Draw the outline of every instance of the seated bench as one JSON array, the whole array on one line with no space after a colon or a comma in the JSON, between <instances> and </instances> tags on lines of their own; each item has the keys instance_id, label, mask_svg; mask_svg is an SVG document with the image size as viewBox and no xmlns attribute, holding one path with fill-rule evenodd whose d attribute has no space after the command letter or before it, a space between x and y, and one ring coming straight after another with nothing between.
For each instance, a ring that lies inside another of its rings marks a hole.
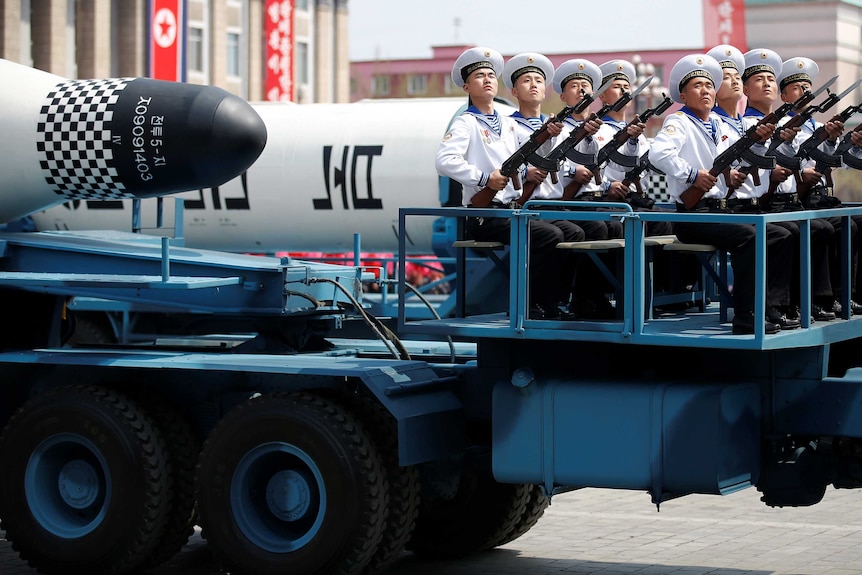
<instances>
[{"instance_id":1,"label":"seated bench","mask_svg":"<svg viewBox=\"0 0 862 575\"><path fill-rule=\"evenodd\" d=\"M702 271L701 278L701 285L699 306L704 310L707 304L706 300L708 291L707 286L710 281L716 289L720 302L720 322L726 322L728 315L727 310L732 304L732 298L728 286L728 270L727 259L724 251L711 244L705 244L685 243L677 241L662 246L664 250L670 252L693 254L700 262ZM717 258L719 272L715 271L714 258Z\"/></svg>"},{"instance_id":2,"label":"seated bench","mask_svg":"<svg viewBox=\"0 0 862 575\"><path fill-rule=\"evenodd\" d=\"M455 296L457 317L466 317L466 263L465 253L468 248L487 256L509 277L509 267L496 252L508 248L507 244L495 241L483 241L468 239L452 241L451 247L459 251L456 257Z\"/></svg>"}]
</instances>

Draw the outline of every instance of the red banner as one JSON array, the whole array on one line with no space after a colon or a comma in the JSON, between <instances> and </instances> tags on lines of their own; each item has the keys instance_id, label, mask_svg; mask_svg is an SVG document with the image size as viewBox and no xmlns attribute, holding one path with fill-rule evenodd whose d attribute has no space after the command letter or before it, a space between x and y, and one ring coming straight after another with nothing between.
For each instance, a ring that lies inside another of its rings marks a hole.
<instances>
[{"instance_id":1,"label":"red banner","mask_svg":"<svg viewBox=\"0 0 862 575\"><path fill-rule=\"evenodd\" d=\"M294 0L266 0L264 16L265 20L266 48L265 61L266 65L264 98L268 101L295 101L293 44L294 40Z\"/></svg>"},{"instance_id":2,"label":"red banner","mask_svg":"<svg viewBox=\"0 0 862 575\"><path fill-rule=\"evenodd\" d=\"M703 0L704 39L706 51L720 44L729 44L744 52L748 50L746 41L745 26L745 15L744 0Z\"/></svg>"},{"instance_id":3,"label":"red banner","mask_svg":"<svg viewBox=\"0 0 862 575\"><path fill-rule=\"evenodd\" d=\"M149 44L149 77L156 79L174 81L184 81L184 51L185 19L184 0L149 0L149 7L148 12L150 33Z\"/></svg>"}]
</instances>

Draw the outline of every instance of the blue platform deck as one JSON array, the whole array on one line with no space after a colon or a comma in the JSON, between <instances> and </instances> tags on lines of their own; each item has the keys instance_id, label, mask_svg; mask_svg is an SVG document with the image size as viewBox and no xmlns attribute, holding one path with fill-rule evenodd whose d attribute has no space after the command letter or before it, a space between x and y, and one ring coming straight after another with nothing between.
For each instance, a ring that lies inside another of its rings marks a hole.
<instances>
[{"instance_id":1,"label":"blue platform deck","mask_svg":"<svg viewBox=\"0 0 862 575\"><path fill-rule=\"evenodd\" d=\"M405 218L410 217L456 217L471 216L511 218L509 307L507 312L472 316L414 321L407 321L402 305L398 318L398 333L436 335L478 339L489 338L589 341L629 344L737 349L779 349L817 346L862 337L862 317L846 317L827 322L810 322L810 231L809 220L817 218L862 216L862 206L852 205L836 209L774 214L731 214L660 212L634 212L625 204L603 204L607 211L559 211L560 207L574 205L567 202L530 202L522 210L504 210L460 208L401 209L399 229L406 229ZM757 231L756 240L757 259L755 278L755 317L765 318L765 227L768 222L798 220L800 227L800 283L802 328L769 335L764 334L763 321L756 323L756 333L751 335L734 335L729 321L722 322L720 306L714 301L702 311L659 315L650 319L646 303L648 261L644 241L645 224L650 221L690 221L712 223L729 221L754 225ZM528 220L535 218L548 219L593 220L620 219L624 225L625 237L621 283L624 295L616 304L622 308L618 320L586 321L528 320L525 315L528 268L526 244ZM850 288L851 237L848 231L840 239L844 309L848 308ZM405 242L402 236L399 259L405 255ZM595 204L573 203L585 207L595 207Z\"/></svg>"}]
</instances>

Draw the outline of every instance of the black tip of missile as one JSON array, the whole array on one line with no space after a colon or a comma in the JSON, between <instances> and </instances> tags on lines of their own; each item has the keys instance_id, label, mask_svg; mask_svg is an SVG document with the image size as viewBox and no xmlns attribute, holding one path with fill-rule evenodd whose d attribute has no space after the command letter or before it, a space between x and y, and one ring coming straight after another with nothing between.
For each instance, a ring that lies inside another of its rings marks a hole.
<instances>
[{"instance_id":1,"label":"black tip of missile","mask_svg":"<svg viewBox=\"0 0 862 575\"><path fill-rule=\"evenodd\" d=\"M198 141L190 141L189 160L194 166L194 170L201 187L212 187L222 184L244 172L255 162L264 149L267 139L267 131L264 122L253 108L243 99L216 88L211 88L201 93L192 106L190 116L190 137L201 136Z\"/></svg>"}]
</instances>

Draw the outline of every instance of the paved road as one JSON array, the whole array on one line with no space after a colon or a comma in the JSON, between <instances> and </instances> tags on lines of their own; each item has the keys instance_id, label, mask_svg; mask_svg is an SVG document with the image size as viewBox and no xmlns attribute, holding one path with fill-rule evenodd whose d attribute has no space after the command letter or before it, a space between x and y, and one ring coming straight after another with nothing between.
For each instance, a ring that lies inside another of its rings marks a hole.
<instances>
[{"instance_id":1,"label":"paved road","mask_svg":"<svg viewBox=\"0 0 862 575\"><path fill-rule=\"evenodd\" d=\"M457 562L420 562L407 553L387 575L548 575L552 574L649 575L862 575L862 492L829 490L821 504L809 508L771 509L759 502L759 495L753 488L726 497L691 496L664 503L657 514L646 494L621 491L587 489L557 496L539 524L525 536L499 549ZM205 543L197 534L183 551L167 565L147 572L151 575L216 575L219 571L207 552ZM35 575L35 571L21 564L5 540L0 540L0 575Z\"/></svg>"}]
</instances>

